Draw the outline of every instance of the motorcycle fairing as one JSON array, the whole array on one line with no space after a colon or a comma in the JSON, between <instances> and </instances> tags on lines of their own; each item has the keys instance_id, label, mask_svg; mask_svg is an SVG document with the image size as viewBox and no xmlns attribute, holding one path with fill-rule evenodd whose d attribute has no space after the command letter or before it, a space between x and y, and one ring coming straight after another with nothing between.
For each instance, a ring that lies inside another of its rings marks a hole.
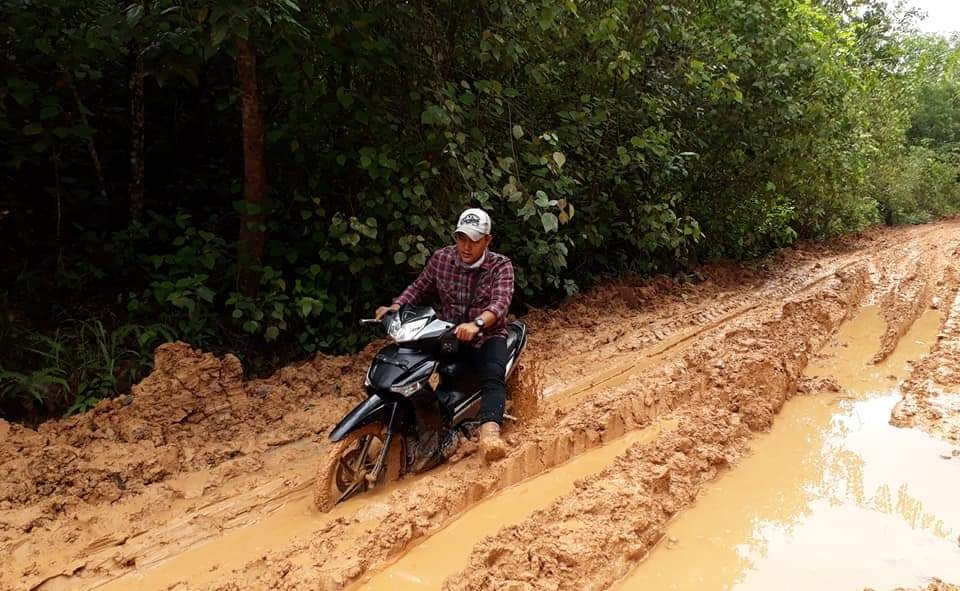
<instances>
[{"instance_id":1,"label":"motorcycle fairing","mask_svg":"<svg viewBox=\"0 0 960 591\"><path fill-rule=\"evenodd\" d=\"M402 387L420 381L428 379L435 369L436 363L435 356L425 352L395 344L391 344L382 349L376 356L367 376L367 386L375 390L388 390L392 387Z\"/></svg>"},{"instance_id":2,"label":"motorcycle fairing","mask_svg":"<svg viewBox=\"0 0 960 591\"><path fill-rule=\"evenodd\" d=\"M334 428L330 434L329 439L334 442L339 441L351 432L365 425L379 421L386 425L389 420L391 407L398 403L389 400L377 393L372 393L368 398L353 408Z\"/></svg>"}]
</instances>

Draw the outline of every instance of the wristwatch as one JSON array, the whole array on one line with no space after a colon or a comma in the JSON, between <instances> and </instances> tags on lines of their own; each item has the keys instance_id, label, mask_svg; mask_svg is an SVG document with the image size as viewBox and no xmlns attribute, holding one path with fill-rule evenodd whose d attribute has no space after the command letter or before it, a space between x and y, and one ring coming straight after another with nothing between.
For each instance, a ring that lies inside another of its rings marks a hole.
<instances>
[{"instance_id":1,"label":"wristwatch","mask_svg":"<svg viewBox=\"0 0 960 591\"><path fill-rule=\"evenodd\" d=\"M481 329L485 327L485 322L482 316L479 316L474 319L474 323Z\"/></svg>"}]
</instances>

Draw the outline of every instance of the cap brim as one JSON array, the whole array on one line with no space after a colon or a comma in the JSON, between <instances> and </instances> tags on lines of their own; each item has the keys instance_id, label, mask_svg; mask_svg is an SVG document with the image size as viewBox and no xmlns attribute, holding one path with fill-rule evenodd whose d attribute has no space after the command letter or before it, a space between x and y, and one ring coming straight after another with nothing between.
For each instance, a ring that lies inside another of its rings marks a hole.
<instances>
[{"instance_id":1,"label":"cap brim","mask_svg":"<svg viewBox=\"0 0 960 591\"><path fill-rule=\"evenodd\" d=\"M468 237L475 242L480 240L485 234L482 233L475 228L468 226L461 226L456 229L454 234L462 233Z\"/></svg>"}]
</instances>

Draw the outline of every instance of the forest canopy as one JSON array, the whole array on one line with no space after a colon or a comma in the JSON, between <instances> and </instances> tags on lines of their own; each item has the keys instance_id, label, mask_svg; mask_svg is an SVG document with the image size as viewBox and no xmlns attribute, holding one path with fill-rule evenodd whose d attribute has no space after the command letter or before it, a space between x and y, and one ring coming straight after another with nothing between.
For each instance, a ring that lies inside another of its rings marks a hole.
<instances>
[{"instance_id":1,"label":"forest canopy","mask_svg":"<svg viewBox=\"0 0 960 591\"><path fill-rule=\"evenodd\" d=\"M516 307L550 304L599 280L628 273L678 272L710 258L752 258L802 239L826 239L874 225L920 223L958 211L960 92L957 40L917 33L914 15L894 12L881 0L611 0L451 1L143 0L124 5L93 0L0 0L0 266L0 415L24 421L83 410L124 390L150 368L153 347L177 338L206 349L237 352L254 372L317 352L353 351L365 341L355 321L402 289L436 247L448 243L455 214L468 205L480 205L493 213L496 250L510 255L517 269Z\"/></svg>"}]
</instances>

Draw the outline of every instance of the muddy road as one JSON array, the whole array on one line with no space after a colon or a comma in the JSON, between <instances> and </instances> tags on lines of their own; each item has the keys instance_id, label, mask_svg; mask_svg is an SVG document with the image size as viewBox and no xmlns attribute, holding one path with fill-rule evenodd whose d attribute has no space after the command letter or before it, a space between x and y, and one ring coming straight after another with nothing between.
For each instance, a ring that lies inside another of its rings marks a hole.
<instances>
[{"instance_id":1,"label":"muddy road","mask_svg":"<svg viewBox=\"0 0 960 591\"><path fill-rule=\"evenodd\" d=\"M245 381L237 358L218 358L178 342L158 348L155 371L126 396L103 403L85 416L45 424L37 431L0 423L0 590L77 590L430 589L460 590L663 589L923 589L956 591L960 574L960 344L960 219L914 228L875 231L833 245L792 248L750 265L707 265L694 282L624 280L572 298L558 311L535 311L525 318L531 330L524 387L543 391L537 419L507 429L512 453L488 467L473 455L352 500L323 515L311 506L314 475L332 424L359 400L362 378L376 345L353 357L318 357L261 380Z\"/></svg>"}]
</instances>

